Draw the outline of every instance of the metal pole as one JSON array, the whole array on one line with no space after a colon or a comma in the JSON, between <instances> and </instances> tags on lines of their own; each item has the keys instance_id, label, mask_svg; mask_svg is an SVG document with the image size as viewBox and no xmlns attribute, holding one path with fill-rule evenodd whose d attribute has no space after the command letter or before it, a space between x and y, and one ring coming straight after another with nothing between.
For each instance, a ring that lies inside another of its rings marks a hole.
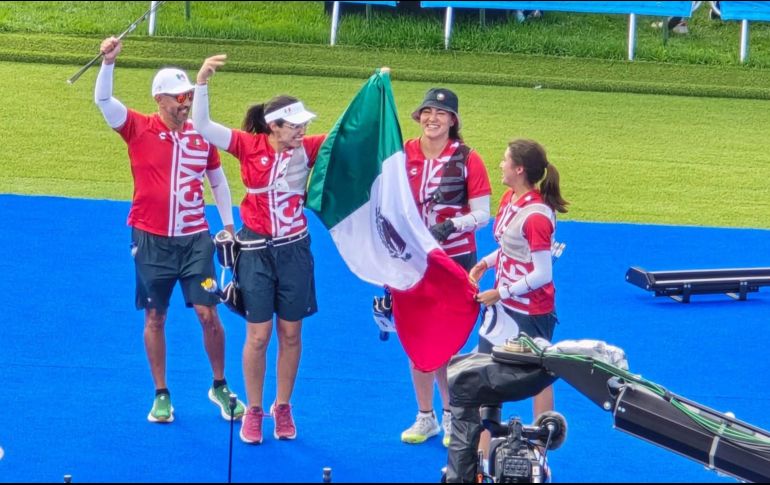
<instances>
[{"instance_id":1,"label":"metal pole","mask_svg":"<svg viewBox=\"0 0 770 485\"><path fill-rule=\"evenodd\" d=\"M155 1L151 1L149 23L148 35L153 36L155 31L156 13L156 6L157 2Z\"/></svg>"},{"instance_id":2,"label":"metal pole","mask_svg":"<svg viewBox=\"0 0 770 485\"><path fill-rule=\"evenodd\" d=\"M445 30L444 34L445 40L445 49L449 50L449 45L452 25L453 9L452 7L446 7Z\"/></svg>"},{"instance_id":3,"label":"metal pole","mask_svg":"<svg viewBox=\"0 0 770 485\"><path fill-rule=\"evenodd\" d=\"M336 40L338 24L339 12L339 1L334 1L333 4L332 16L331 33L331 38L330 45L333 46L336 44Z\"/></svg>"},{"instance_id":4,"label":"metal pole","mask_svg":"<svg viewBox=\"0 0 770 485\"><path fill-rule=\"evenodd\" d=\"M634 57L636 38L636 14L632 13L629 16L629 21L628 44L628 60L633 62ZM663 29L667 28L664 22Z\"/></svg>"},{"instance_id":5,"label":"metal pole","mask_svg":"<svg viewBox=\"0 0 770 485\"><path fill-rule=\"evenodd\" d=\"M234 411L237 406L237 395L233 393L229 394L229 402L228 402L230 413L230 431L229 448L228 471L228 484L232 482L232 464L233 442L234 415Z\"/></svg>"},{"instance_id":6,"label":"metal pole","mask_svg":"<svg viewBox=\"0 0 770 485\"><path fill-rule=\"evenodd\" d=\"M185 1L185 18L188 22L191 18L191 2L188 0L189 1Z\"/></svg>"},{"instance_id":7,"label":"metal pole","mask_svg":"<svg viewBox=\"0 0 770 485\"><path fill-rule=\"evenodd\" d=\"M743 19L741 23L741 33L740 56L740 62L743 63L747 60L748 54L749 32L749 27L748 20Z\"/></svg>"}]
</instances>

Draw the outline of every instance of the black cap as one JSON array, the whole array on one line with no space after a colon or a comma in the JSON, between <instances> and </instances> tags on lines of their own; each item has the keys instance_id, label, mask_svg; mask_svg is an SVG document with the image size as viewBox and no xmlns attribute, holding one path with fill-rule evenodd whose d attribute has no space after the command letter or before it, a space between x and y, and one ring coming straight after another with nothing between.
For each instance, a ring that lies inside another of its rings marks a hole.
<instances>
[{"instance_id":1,"label":"black cap","mask_svg":"<svg viewBox=\"0 0 770 485\"><path fill-rule=\"evenodd\" d=\"M421 111L425 108L434 108L439 109L453 113L457 119L458 129L460 128L460 121L458 105L459 105L458 99L455 93L449 89L441 88L433 88L428 90L423 101L419 107L412 113L412 117L415 121L419 121Z\"/></svg>"}]
</instances>

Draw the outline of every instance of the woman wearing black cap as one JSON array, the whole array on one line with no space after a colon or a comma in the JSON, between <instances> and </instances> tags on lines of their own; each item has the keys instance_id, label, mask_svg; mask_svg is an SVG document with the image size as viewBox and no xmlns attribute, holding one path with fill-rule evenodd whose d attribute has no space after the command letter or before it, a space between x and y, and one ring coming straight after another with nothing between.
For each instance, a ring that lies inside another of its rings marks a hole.
<instances>
[{"instance_id":1,"label":"woman wearing black cap","mask_svg":"<svg viewBox=\"0 0 770 485\"><path fill-rule=\"evenodd\" d=\"M444 88L433 88L428 91L422 103L412 114L412 118L420 124L422 136L406 141L404 148L407 161L406 165L411 190L422 218L432 234L451 258L469 271L476 262L476 244L474 231L488 223L491 188L488 175L482 158L463 142L460 134L461 124L456 93ZM434 372L425 373L412 368L412 375L419 411L415 423L402 433L401 440L407 443L421 443L443 430L443 444L448 447L451 428L446 364ZM433 379L438 383L443 409L442 422L440 427L433 409Z\"/></svg>"}]
</instances>

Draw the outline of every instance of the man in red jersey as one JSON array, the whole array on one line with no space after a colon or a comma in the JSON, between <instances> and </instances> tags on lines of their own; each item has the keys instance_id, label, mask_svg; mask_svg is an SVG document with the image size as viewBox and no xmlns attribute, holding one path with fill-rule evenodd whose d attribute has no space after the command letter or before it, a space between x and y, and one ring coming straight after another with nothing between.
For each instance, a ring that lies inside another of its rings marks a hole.
<instances>
[{"instance_id":1,"label":"man in red jersey","mask_svg":"<svg viewBox=\"0 0 770 485\"><path fill-rule=\"evenodd\" d=\"M155 387L155 400L147 419L152 422L169 423L175 419L166 379L165 321L171 295L178 280L182 289L186 305L194 309L203 329L205 347L213 373L213 383L208 392L209 399L217 405L223 418L230 420L229 391L224 374L224 330L216 310L217 298L203 289L200 284L205 278L214 277L213 253L214 249L205 215L203 176L208 177L222 222L226 229L233 233L232 199L217 150L196 132L188 119L194 88L183 71L173 68L160 69L153 80L152 95L158 105L158 113L145 115L129 109L112 96L114 62L123 47L118 39L111 37L102 41L103 62L96 81L95 101L107 122L126 142L134 181L134 193L127 224L133 228L131 251L136 266L136 307L145 311L144 342ZM234 418L240 418L245 410L240 400L232 413Z\"/></svg>"}]
</instances>

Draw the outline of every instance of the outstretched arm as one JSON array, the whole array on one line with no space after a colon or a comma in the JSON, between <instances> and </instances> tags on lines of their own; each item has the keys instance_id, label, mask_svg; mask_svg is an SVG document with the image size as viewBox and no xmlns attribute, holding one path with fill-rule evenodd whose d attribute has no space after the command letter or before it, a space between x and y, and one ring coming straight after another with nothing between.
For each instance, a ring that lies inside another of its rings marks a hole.
<instances>
[{"instance_id":1,"label":"outstretched arm","mask_svg":"<svg viewBox=\"0 0 770 485\"><path fill-rule=\"evenodd\" d=\"M114 129L121 128L126 121L128 113L127 109L122 103L112 96L113 90L113 75L115 59L122 49L122 42L113 36L103 41L100 48L103 55L102 65L97 77L94 94L94 100L102 113L108 125Z\"/></svg>"},{"instance_id":2,"label":"outstretched arm","mask_svg":"<svg viewBox=\"0 0 770 485\"><path fill-rule=\"evenodd\" d=\"M490 217L490 196L486 195L468 200L470 210L469 214L457 217L451 219L457 232L471 232L487 225Z\"/></svg>"},{"instance_id":3,"label":"outstretched arm","mask_svg":"<svg viewBox=\"0 0 770 485\"><path fill-rule=\"evenodd\" d=\"M496 289L488 290L478 294L476 300L488 306L493 304L501 299L505 299L515 296L521 296L543 286L552 281L552 261L550 249L532 252L533 271L525 275L514 283L510 285L502 285Z\"/></svg>"},{"instance_id":4,"label":"outstretched arm","mask_svg":"<svg viewBox=\"0 0 770 485\"><path fill-rule=\"evenodd\" d=\"M216 69L225 63L226 55L218 55L207 58L204 62L197 76L195 91L192 107L193 113L192 117L195 128L201 135L220 149L228 150L232 136L232 131L228 128L211 120L209 115L208 80L215 73Z\"/></svg>"},{"instance_id":5,"label":"outstretched arm","mask_svg":"<svg viewBox=\"0 0 770 485\"><path fill-rule=\"evenodd\" d=\"M469 279L474 285L478 286L478 283L488 268L492 268L496 266L497 262L498 255L500 250L498 249L484 257L470 270L469 275Z\"/></svg>"}]
</instances>

